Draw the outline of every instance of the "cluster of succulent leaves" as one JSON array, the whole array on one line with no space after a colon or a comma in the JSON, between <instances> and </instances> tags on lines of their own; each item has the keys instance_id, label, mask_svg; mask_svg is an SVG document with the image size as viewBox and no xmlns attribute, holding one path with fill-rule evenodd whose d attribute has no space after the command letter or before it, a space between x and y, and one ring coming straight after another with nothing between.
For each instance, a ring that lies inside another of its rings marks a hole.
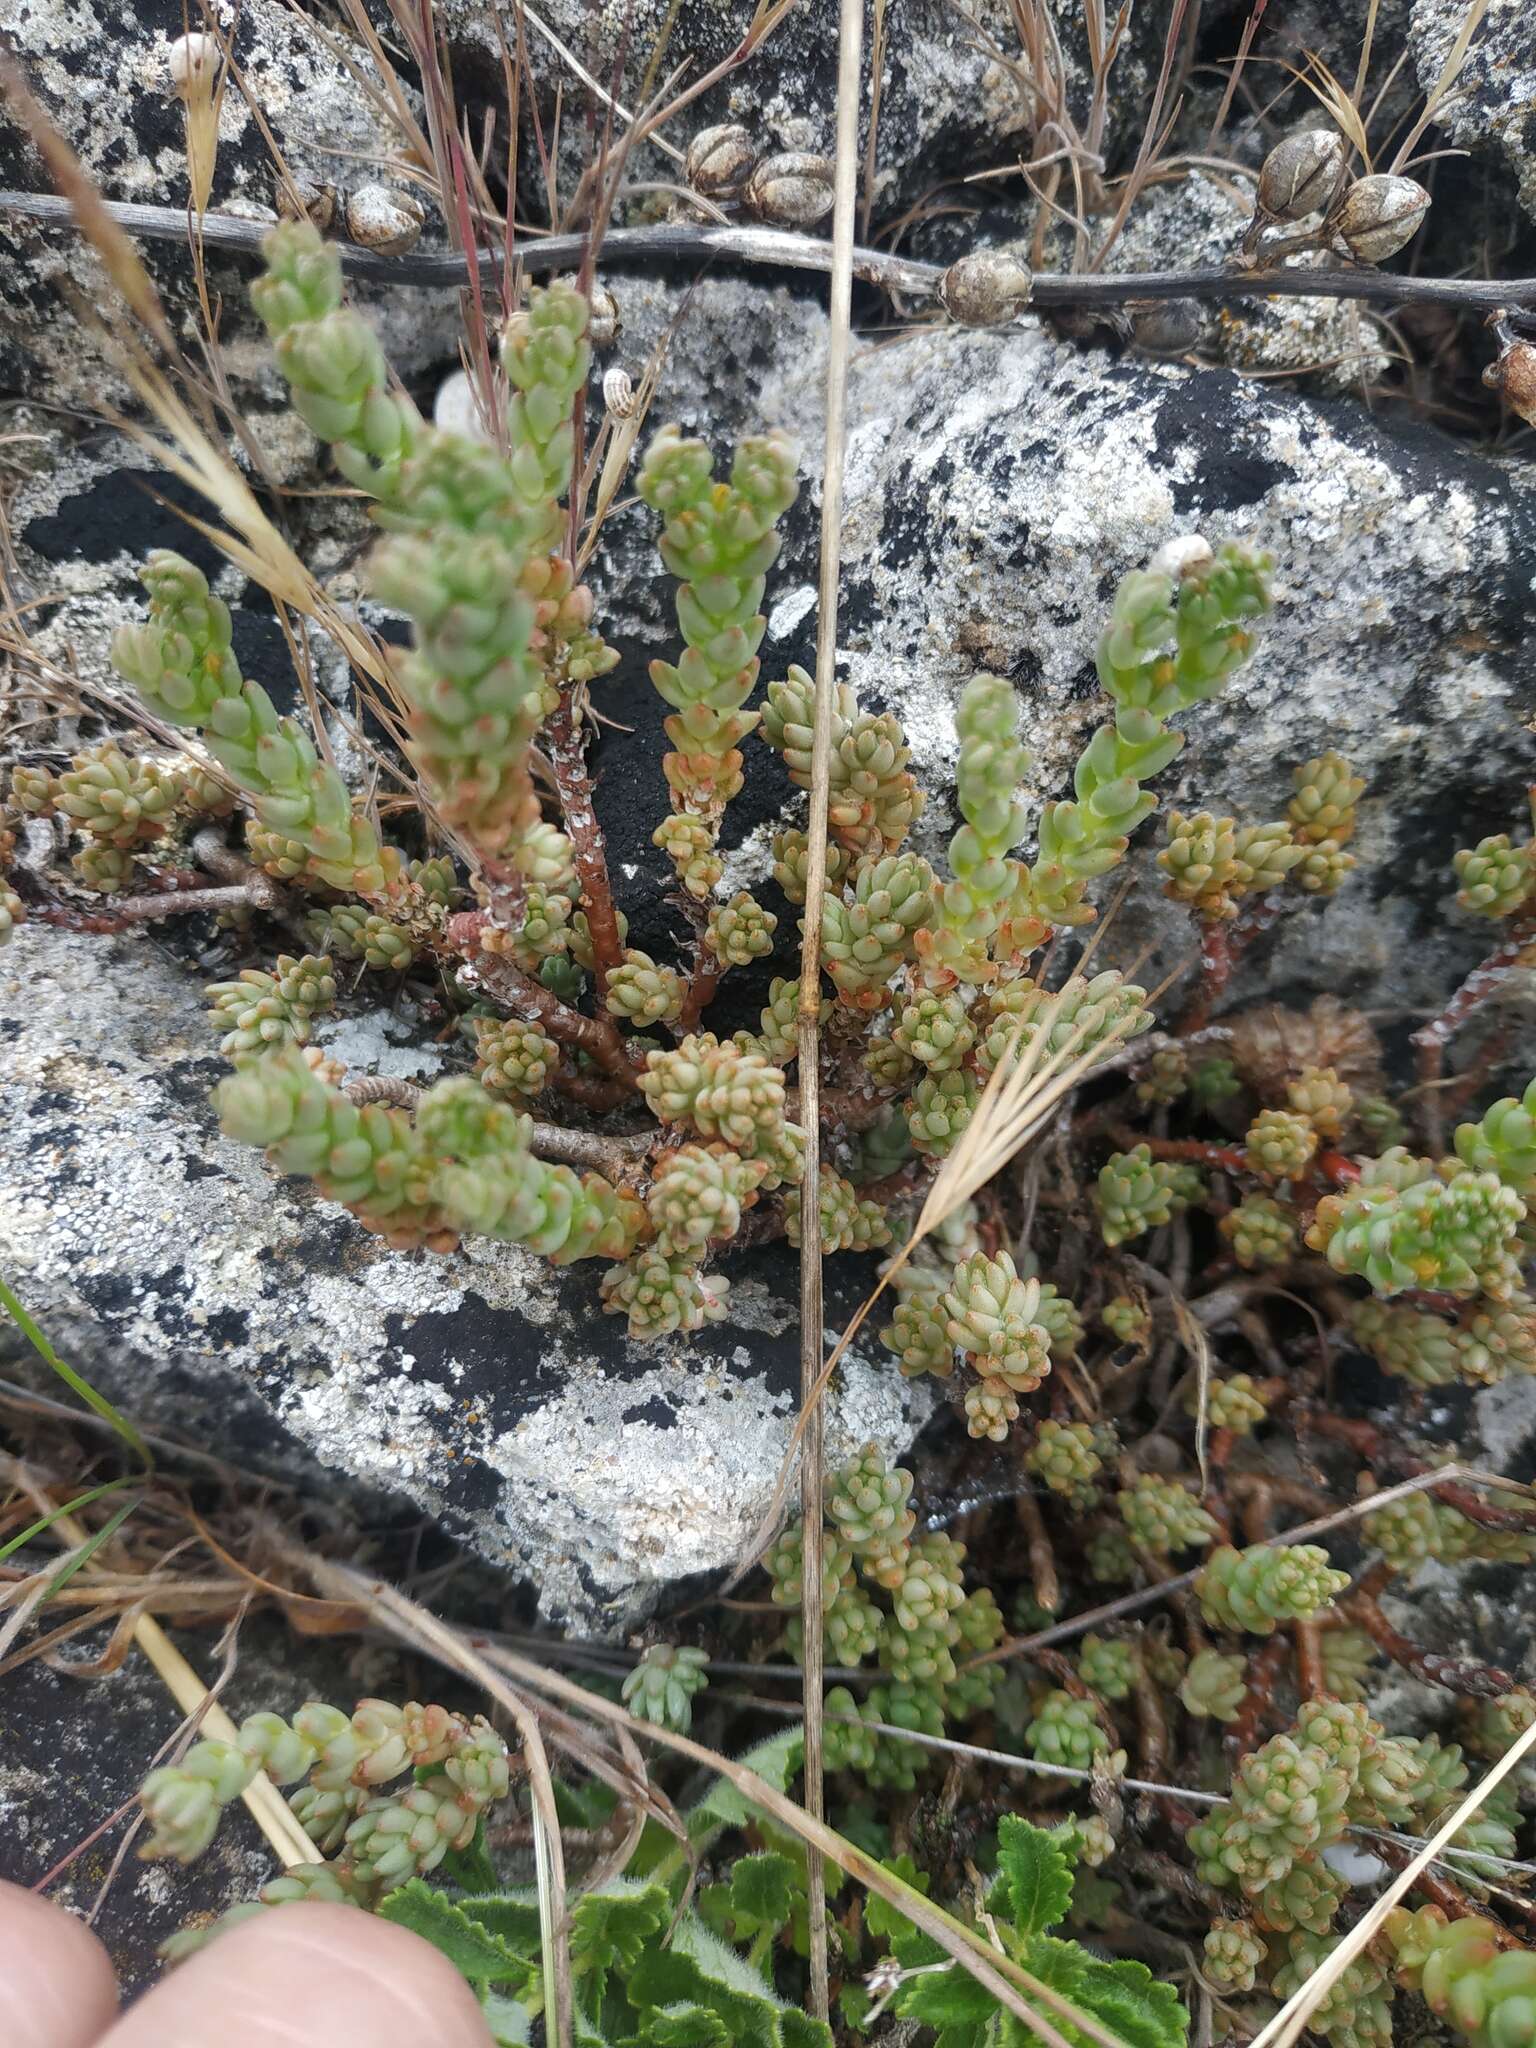
<instances>
[{"instance_id":1,"label":"cluster of succulent leaves","mask_svg":"<svg viewBox=\"0 0 1536 2048\"><path fill-rule=\"evenodd\" d=\"M615 664L568 554L575 414L588 376L587 301L569 283L534 289L502 339L506 432L494 447L427 424L392 382L374 334L343 302L337 257L305 223L275 230L254 298L298 410L375 509L374 591L411 619L414 645L395 667L412 767L458 854L416 858L387 843L311 736L239 668L227 609L189 562L163 551L146 566L149 619L118 633L113 660L157 718L197 735L203 765L129 759L108 743L63 773L16 770L11 809L68 819L98 890L125 886L142 851L242 800L251 858L287 894L311 950L247 968L209 990L223 1048L238 1068L218 1097L225 1127L403 1248L451 1249L466 1233L519 1241L557 1261L602 1259L601 1300L639 1339L693 1331L724 1314L728 1282L711 1265L760 1203L796 1245L807 1134L792 1119L799 982L775 979L757 1028L719 1037L698 1013L722 976L770 957L777 919L744 891L721 898L720 826L755 736L780 754L792 784L810 784L814 686L798 668L770 681L755 707L766 584L796 485L793 453L773 434L746 439L721 479L704 444L662 428L637 469L637 495L657 515L682 646L651 673L666 705L668 815L654 833L696 918L694 959L674 964L633 949L564 827L542 815L529 749L582 730L587 694ZM922 1184L965 1134L991 1076L1018 1061L1085 1072L1151 1027L1145 991L1110 968L1048 987L1039 960L1051 937L1093 919L1089 894L1157 804L1147 785L1181 750L1177 718L1214 694L1250 656L1269 597L1267 560L1239 546L1186 542L1120 583L1097 653L1109 714L1081 754L1070 797L1027 812L1016 692L1001 678L974 677L957 705L956 827L943 874L909 845L924 802L899 720L835 691L822 938L830 1091L866 1129L826 1130L817 1227L824 1251L880 1249L904 1228L903 1212L860 1182ZM1440 1161L1406 1151L1391 1103L1323 1061L1248 1093L1240 1162L1214 1205L1231 1254L1244 1266L1282 1265L1310 1248L1384 1300L1412 1288L1466 1301L1456 1318L1362 1305L1359 1336L1409 1378L1491 1377L1536 1363L1529 1310L1515 1275L1531 1181L1528 1105L1500 1104ZM967 1242L947 1269L930 1260L905 1276L886 1338L906 1371L950 1380L973 1435L1002 1439L1082 1332L1079 1312L1000 1248ZM1215 928L1286 886L1325 896L1348 874L1362 780L1329 752L1298 766L1286 815L1270 824L1172 812L1159 858L1168 894ZM430 968L460 990L477 1069L430 1087L413 1110L352 1102L307 1039L341 979ZM1206 1172L1149 1139L1102 1156L1092 1193L1106 1247L1128 1246L1214 1199ZM540 1157L528 1112L592 1091L655 1118L656 1145L621 1182ZM1247 1076L1218 1054L1193 1064L1177 1044L1145 1061L1133 1087L1138 1103L1229 1125ZM1491 917L1525 913L1532 854L1504 835L1457 856L1463 903ZM787 824L774 841L774 876L792 904L805 902L808 834Z\"/></svg>"},{"instance_id":2,"label":"cluster of succulent leaves","mask_svg":"<svg viewBox=\"0 0 1536 2048\"><path fill-rule=\"evenodd\" d=\"M553 716L579 730L586 693L615 663L566 553L576 406L588 376L587 301L568 283L533 290L502 341L506 434L494 447L428 425L395 386L369 326L342 303L337 256L303 223L276 229L253 297L296 405L386 532L371 561L374 592L412 620L413 648L395 667L410 759L438 821L469 859L467 887L447 857L414 861L384 840L313 739L238 667L227 608L189 562L164 551L148 563L149 619L117 634L113 660L156 718L194 733L218 770L214 792L239 791L255 864L300 899L312 954L249 970L211 993L225 1048L241 1069L219 1096L225 1125L400 1245L447 1249L467 1230L521 1241L558 1259L605 1258L604 1301L641 1337L694 1329L722 1312L725 1282L704 1268L751 1205L776 1195L792 1242L803 1230L795 1191L807 1139L787 1115L798 985L776 982L759 1028L724 1040L698 1025L689 992L768 955L777 920L747 894L720 899L720 819L744 780L742 745L757 728L800 785L809 781L813 689L794 668L753 709L766 580L797 482L789 446L773 435L743 441L723 481L703 444L663 428L638 469L638 495L661 519L661 557L676 578L680 655L652 665L671 746L663 765L672 810L654 835L698 910L696 959L685 969L617 944L565 831L542 816L529 751ZM988 1073L1047 1026L1080 1054L1117 1045L1149 1022L1140 992L1103 973L1069 1006L1049 1005L1027 966L1051 933L1090 920L1087 886L1123 856L1128 835L1156 805L1145 786L1183 744L1171 720L1214 692L1247 657L1268 598L1265 561L1233 545L1125 579L1099 650L1112 713L1079 761L1073 795L1040 813L1034 862L1013 857L1027 830L1014 691L993 676L973 680L960 705L959 812L946 879L905 844L923 805L899 722L839 694L832 733L831 860L821 939L833 1003L865 1032L863 1091L888 1099L907 1128L903 1151L941 1160L967 1126ZM498 1102L478 1106L455 1081L429 1091L414 1115L378 1104L357 1111L303 1042L339 967L396 974L435 957L476 997L481 1077ZM551 1087L591 1085L597 1046L609 1085L654 1113L665 1166L640 1193L537 1159L521 1108ZM164 826L179 797L174 776L109 750L42 789L18 774L15 803L66 814L121 866ZM817 1223L826 1250L886 1244L890 1221L828 1160ZM775 874L793 902L804 897L806 834L787 827L775 847ZM1283 869L1269 844L1248 863L1253 888L1273 886Z\"/></svg>"}]
</instances>

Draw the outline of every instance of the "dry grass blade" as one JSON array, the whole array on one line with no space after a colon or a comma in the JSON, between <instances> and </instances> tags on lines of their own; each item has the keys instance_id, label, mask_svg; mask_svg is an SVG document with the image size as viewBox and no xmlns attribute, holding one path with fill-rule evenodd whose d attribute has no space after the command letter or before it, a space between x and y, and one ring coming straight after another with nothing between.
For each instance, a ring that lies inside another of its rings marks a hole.
<instances>
[{"instance_id":1,"label":"dry grass blade","mask_svg":"<svg viewBox=\"0 0 1536 2048\"><path fill-rule=\"evenodd\" d=\"M1007 1638L1000 1644L967 1660L961 1670L1010 1659L1072 1639L1099 1624L1115 1621L1194 1586L1202 1568L1198 1567L1111 1600L1029 1635ZM1263 1538L1263 1547L1297 1544L1342 1526L1408 1495L1456 1480L1500 1490L1512 1490L1516 1483L1479 1472L1454 1462L1359 1499L1334 1512Z\"/></svg>"},{"instance_id":2,"label":"dry grass blade","mask_svg":"<svg viewBox=\"0 0 1536 2048\"><path fill-rule=\"evenodd\" d=\"M568 1679L506 1649L486 1644L480 1649L396 1591L346 1566L306 1554L302 1560L321 1590L365 1604L386 1630L449 1667L486 1684L495 1698L513 1697L488 1666L492 1664L529 1689L561 1699L590 1719L599 1720L637 1740L656 1744L724 1778L746 1799L911 1920L1048 2048L1069 2048L1068 2039L1025 1995L1036 1996L1080 2032L1092 2035L1097 2022L1058 1993L1034 1984L1012 1960L992 1947L983 1935L959 1922L751 1770L689 1738L642 1720ZM1115 2036L1096 2035L1111 2048L1126 2048Z\"/></svg>"},{"instance_id":3,"label":"dry grass blade","mask_svg":"<svg viewBox=\"0 0 1536 2048\"><path fill-rule=\"evenodd\" d=\"M1423 108L1394 155L1390 169L1395 171L1408 162L1425 130L1435 121L1444 102L1455 86L1472 40L1487 13L1490 0L1472 0L1434 84L1427 94Z\"/></svg>"},{"instance_id":4,"label":"dry grass blade","mask_svg":"<svg viewBox=\"0 0 1536 2048\"><path fill-rule=\"evenodd\" d=\"M1292 2048L1308 2025L1308 2021L1344 1971L1380 1931L1388 1915L1424 1871L1522 1759L1536 1746L1535 1722L1521 1734L1481 1781L1473 1788L1349 1932L1345 1934L1318 1969L1256 2037L1252 2048Z\"/></svg>"},{"instance_id":5,"label":"dry grass blade","mask_svg":"<svg viewBox=\"0 0 1536 2048\"><path fill-rule=\"evenodd\" d=\"M1046 1053L1052 1027L1060 1013L1062 993L1042 1005L1029 1046L1020 1053L1024 1019L1016 1026L967 1126L932 1185L911 1234L850 1320L803 1400L768 1506L721 1593L733 1591L760 1557L779 1525L790 1474L835 1370L874 1307L925 1237L1049 1125L1057 1104L1131 1036L1135 1017L1127 1017L1082 1051L1093 1021L1085 1013L1056 1052ZM1081 968L1110 927L1124 891L1077 964Z\"/></svg>"},{"instance_id":6,"label":"dry grass blade","mask_svg":"<svg viewBox=\"0 0 1536 2048\"><path fill-rule=\"evenodd\" d=\"M1209 1484L1207 1449L1209 1429L1209 1399L1213 1350L1208 1334L1181 1294L1171 1290L1170 1299L1178 1335L1195 1364L1196 1378L1196 1455L1203 1494Z\"/></svg>"},{"instance_id":7,"label":"dry grass blade","mask_svg":"<svg viewBox=\"0 0 1536 2048\"><path fill-rule=\"evenodd\" d=\"M1371 170L1370 148L1360 110L1351 94L1321 59L1309 51L1305 71L1299 75L1300 80L1315 96L1334 123L1359 155L1366 170Z\"/></svg>"},{"instance_id":8,"label":"dry grass blade","mask_svg":"<svg viewBox=\"0 0 1536 2048\"><path fill-rule=\"evenodd\" d=\"M826 883L841 540L862 56L863 0L841 0L829 340L827 363L814 730L797 1032L802 1118L808 1134L801 1188L801 1320L800 1347L802 1411L807 1416L801 1470L803 1545L802 1607L804 1624L804 1800L813 1819L823 1818L822 1696L824 1659L822 1562L819 1535L823 1520L824 1450L820 1399L823 1343L819 1082L820 951ZM806 1844L811 2008L825 2022L830 2010L823 1864L819 1848Z\"/></svg>"},{"instance_id":9,"label":"dry grass blade","mask_svg":"<svg viewBox=\"0 0 1536 2048\"><path fill-rule=\"evenodd\" d=\"M483 1688L509 1716L518 1731L528 1769L534 1826L534 1844L545 1980L552 1993L551 2038L558 2048L571 2048L574 2006L565 1905L566 1885L560 1830L546 1748L536 1715L521 1694L513 1690L466 1638L390 1587L338 1566L319 1567L318 1561L304 1558L318 1584L344 1585L376 1622L382 1622L396 1635Z\"/></svg>"},{"instance_id":10,"label":"dry grass blade","mask_svg":"<svg viewBox=\"0 0 1536 2048\"><path fill-rule=\"evenodd\" d=\"M61 194L68 201L81 228L101 258L111 280L144 327L173 361L179 352L159 298L128 237L101 198L72 151L29 90L15 64L0 55L0 92L9 102L48 167Z\"/></svg>"},{"instance_id":11,"label":"dry grass blade","mask_svg":"<svg viewBox=\"0 0 1536 2048\"><path fill-rule=\"evenodd\" d=\"M195 1720L200 1733L228 1742L235 1742L239 1731L153 1617L142 1613L133 1623L132 1636L186 1716ZM281 1794L264 1773L259 1771L241 1797L273 1850L285 1866L319 1862L322 1854L293 1815ZM78 1520L67 1514L54 1517L49 1532L76 1553L95 1542Z\"/></svg>"}]
</instances>

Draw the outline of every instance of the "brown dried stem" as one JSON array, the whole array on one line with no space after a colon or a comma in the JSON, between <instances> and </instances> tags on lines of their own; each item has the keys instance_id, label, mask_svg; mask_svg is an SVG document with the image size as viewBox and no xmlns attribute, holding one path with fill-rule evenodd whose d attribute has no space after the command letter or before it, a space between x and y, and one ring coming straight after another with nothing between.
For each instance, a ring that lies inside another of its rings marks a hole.
<instances>
[{"instance_id":1,"label":"brown dried stem","mask_svg":"<svg viewBox=\"0 0 1536 2048\"><path fill-rule=\"evenodd\" d=\"M1443 1145L1443 1116L1438 1091L1446 1048L1459 1029L1482 1004L1496 997L1536 948L1536 909L1529 909L1509 919L1502 942L1471 971L1443 1010L1413 1033L1426 1140L1434 1151Z\"/></svg>"},{"instance_id":2,"label":"brown dried stem","mask_svg":"<svg viewBox=\"0 0 1536 2048\"><path fill-rule=\"evenodd\" d=\"M593 806L593 782L586 762L584 732L577 719L570 691L566 691L546 727L545 749L560 798L563 828L570 840L593 949L597 1003L603 1004L609 976L622 961L623 950L607 867L604 839Z\"/></svg>"},{"instance_id":3,"label":"brown dried stem","mask_svg":"<svg viewBox=\"0 0 1536 2048\"><path fill-rule=\"evenodd\" d=\"M1481 313L1536 306L1536 278L1494 279L1433 277L1361 267L1245 269L1214 267L1152 272L1040 274L1035 277L1030 305L1040 309L1064 307L1109 311L1133 301L1178 298L1221 301L1267 297L1334 298L1396 304L1435 304ZM832 266L832 244L811 235L756 226L677 223L607 231L602 246L607 263L730 261L828 274ZM392 258L342 243L338 251L346 274L396 287L441 288L465 283L470 259L460 250L418 251ZM881 288L924 299L934 299L945 267L859 246L852 251L853 274ZM185 242L187 217L182 209L101 200L101 215L130 236ZM591 251L586 232L518 240L516 257L528 274L579 269ZM205 247L256 257L269 224L227 214L202 215L198 226ZM70 203L54 194L0 189L0 211L57 228L74 227ZM473 256L484 278L498 275L507 261L503 248L486 248Z\"/></svg>"},{"instance_id":4,"label":"brown dried stem","mask_svg":"<svg viewBox=\"0 0 1536 2048\"><path fill-rule=\"evenodd\" d=\"M1344 1603L1345 1612L1364 1629L1391 1660L1421 1682L1438 1686L1462 1696L1483 1699L1502 1698L1517 1688L1517 1680L1500 1668L1427 1650L1401 1633L1386 1617L1375 1598L1357 1589Z\"/></svg>"}]
</instances>

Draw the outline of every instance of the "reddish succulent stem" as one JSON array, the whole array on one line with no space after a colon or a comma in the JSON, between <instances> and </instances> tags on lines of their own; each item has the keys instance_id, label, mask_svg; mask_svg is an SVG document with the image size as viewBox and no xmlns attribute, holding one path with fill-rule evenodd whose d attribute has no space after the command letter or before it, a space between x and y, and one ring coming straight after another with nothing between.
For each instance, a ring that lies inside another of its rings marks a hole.
<instances>
[{"instance_id":1,"label":"reddish succulent stem","mask_svg":"<svg viewBox=\"0 0 1536 2048\"><path fill-rule=\"evenodd\" d=\"M1397 1665L1422 1682L1441 1687L1459 1695L1482 1699L1501 1698L1516 1689L1517 1681L1501 1668L1431 1652L1407 1638L1391 1624L1375 1599L1357 1590L1344 1603L1345 1612L1365 1630L1376 1644Z\"/></svg>"},{"instance_id":2,"label":"reddish succulent stem","mask_svg":"<svg viewBox=\"0 0 1536 2048\"><path fill-rule=\"evenodd\" d=\"M1496 994L1522 962L1522 957L1536 941L1536 909L1527 909L1509 920L1504 939L1466 978L1445 1008L1413 1034L1420 1086L1423 1090L1423 1118L1427 1140L1436 1151L1443 1143L1443 1116L1438 1091L1446 1045L1475 1010Z\"/></svg>"},{"instance_id":3,"label":"reddish succulent stem","mask_svg":"<svg viewBox=\"0 0 1536 2048\"><path fill-rule=\"evenodd\" d=\"M622 961L623 950L607 867L605 845L593 804L594 785L587 766L583 734L577 724L569 691L548 722L546 749L562 807L563 827L570 840L592 944L598 1004L605 999L608 976Z\"/></svg>"},{"instance_id":4,"label":"reddish succulent stem","mask_svg":"<svg viewBox=\"0 0 1536 2048\"><path fill-rule=\"evenodd\" d=\"M677 1030L681 1035L697 1030L704 1011L713 999L725 969L719 958L700 938L694 966L683 1007L678 1018Z\"/></svg>"},{"instance_id":5,"label":"reddish succulent stem","mask_svg":"<svg viewBox=\"0 0 1536 2048\"><path fill-rule=\"evenodd\" d=\"M1173 1162L1195 1164L1237 1173L1250 1172L1245 1155L1239 1148L1196 1139L1173 1139L1139 1135L1128 1128L1116 1126L1110 1129L1116 1142L1131 1148L1137 1143L1145 1143L1155 1158Z\"/></svg>"},{"instance_id":6,"label":"reddish succulent stem","mask_svg":"<svg viewBox=\"0 0 1536 2048\"><path fill-rule=\"evenodd\" d=\"M1174 1028L1181 1038L1204 1028L1242 957L1255 940L1277 920L1286 906L1282 890L1274 889L1259 896L1247 910L1234 921L1199 919L1202 938L1201 976L1194 993Z\"/></svg>"},{"instance_id":7,"label":"reddish succulent stem","mask_svg":"<svg viewBox=\"0 0 1536 2048\"><path fill-rule=\"evenodd\" d=\"M1364 1419L1343 1417L1307 1404L1296 1405L1297 1427L1347 1443L1378 1476L1395 1481L1417 1477L1434 1468L1389 1440L1379 1428ZM1481 1527L1499 1531L1536 1532L1536 1508L1526 1509L1492 1503L1471 1487L1449 1479L1428 1489L1442 1504L1450 1506Z\"/></svg>"},{"instance_id":8,"label":"reddish succulent stem","mask_svg":"<svg viewBox=\"0 0 1536 2048\"><path fill-rule=\"evenodd\" d=\"M1015 1512L1026 1539L1033 1595L1036 1605L1049 1614L1055 1614L1060 1609L1060 1587L1053 1547L1038 1505L1030 1493L1022 1493L1015 1500Z\"/></svg>"},{"instance_id":9,"label":"reddish succulent stem","mask_svg":"<svg viewBox=\"0 0 1536 2048\"><path fill-rule=\"evenodd\" d=\"M1321 1645L1321 1633L1315 1620L1298 1620L1294 1625L1294 1632L1299 1686L1304 1698L1316 1698L1327 1692Z\"/></svg>"},{"instance_id":10,"label":"reddish succulent stem","mask_svg":"<svg viewBox=\"0 0 1536 2048\"><path fill-rule=\"evenodd\" d=\"M1292 1640L1288 1634L1278 1631L1250 1659L1247 1667L1245 1692L1236 1717L1227 1729L1226 1746L1230 1755L1238 1759L1256 1746L1265 1711L1272 1703L1282 1671L1292 1652Z\"/></svg>"},{"instance_id":11,"label":"reddish succulent stem","mask_svg":"<svg viewBox=\"0 0 1536 2048\"><path fill-rule=\"evenodd\" d=\"M1440 1870L1426 1868L1415 1876L1413 1887L1450 1919L1477 1916L1487 1921L1499 1946L1512 1948L1520 1945L1511 1934L1489 1919L1484 1907L1476 1903ZM1370 1846L1390 1867L1399 1872L1406 1868L1416 1851L1408 1844L1397 1842L1383 1831L1372 1834Z\"/></svg>"},{"instance_id":12,"label":"reddish succulent stem","mask_svg":"<svg viewBox=\"0 0 1536 2048\"><path fill-rule=\"evenodd\" d=\"M484 912L458 914L448 920L447 943L464 958L460 971L463 979L503 1004L542 1024L555 1039L581 1050L630 1093L638 1087L635 1068L623 1037L606 1018L590 1018L570 1007L504 956L481 949L481 936L488 924Z\"/></svg>"}]
</instances>

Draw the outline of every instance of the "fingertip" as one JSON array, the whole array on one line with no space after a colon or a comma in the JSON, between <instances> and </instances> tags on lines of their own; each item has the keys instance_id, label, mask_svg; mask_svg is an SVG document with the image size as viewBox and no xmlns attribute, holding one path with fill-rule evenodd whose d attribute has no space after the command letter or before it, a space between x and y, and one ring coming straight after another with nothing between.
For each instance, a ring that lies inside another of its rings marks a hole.
<instances>
[{"instance_id":1,"label":"fingertip","mask_svg":"<svg viewBox=\"0 0 1536 2048\"><path fill-rule=\"evenodd\" d=\"M491 2036L473 1992L448 1960L421 1938L359 1910L323 1902L303 1902L272 1909L221 1936L175 1971L114 2028L101 2048L208 2048L210 2014L218 2015L218 2048L335 2048L338 2043L367 2042L369 2048L489 2048Z\"/></svg>"},{"instance_id":2,"label":"fingertip","mask_svg":"<svg viewBox=\"0 0 1536 2048\"><path fill-rule=\"evenodd\" d=\"M11 2048L87 2048L108 2026L119 2008L115 1974L105 1947L91 1929L67 1910L28 1890L0 1880L0 2038Z\"/></svg>"}]
</instances>

